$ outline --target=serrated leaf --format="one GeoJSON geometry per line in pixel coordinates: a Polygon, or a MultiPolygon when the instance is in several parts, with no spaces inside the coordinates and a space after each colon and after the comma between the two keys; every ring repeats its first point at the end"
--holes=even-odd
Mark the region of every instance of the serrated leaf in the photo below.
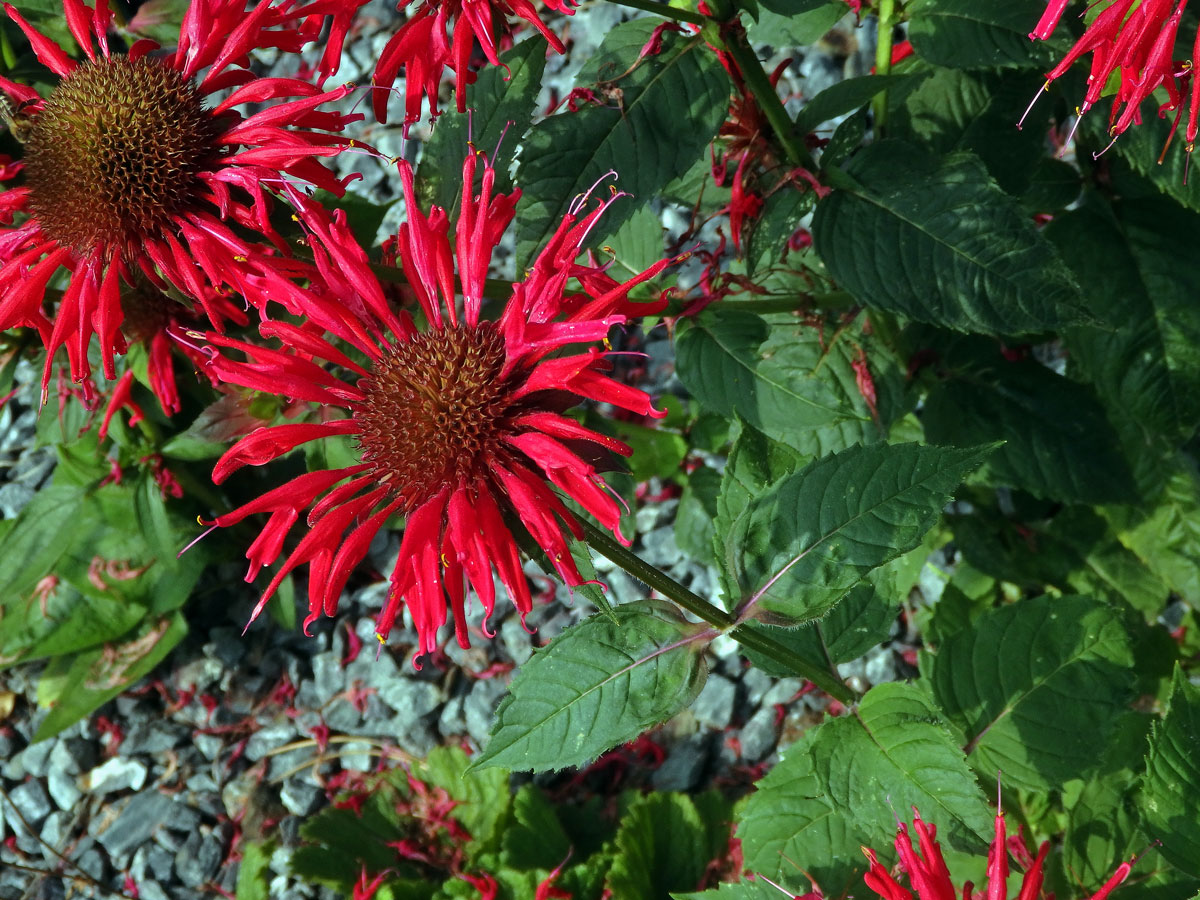
{"type": "Polygon", "coordinates": [[[578,112],[553,115],[529,130],[521,154],[518,181],[524,192],[517,206],[517,269],[527,267],[573,205],[612,170],[619,175],[618,189],[634,195],[617,203],[598,221],[591,238],[600,245],[632,215],[638,204],[646,204],[673,179],[687,171],[703,153],[727,114],[730,84],[721,66],[699,38],[664,32],[662,52],[638,59],[657,22],[643,19],[616,26],[580,74],[578,84],[591,75],[604,83],[602,92],[616,98],[610,106],[584,105],[578,112]]]}
{"type": "Polygon", "coordinates": [[[1121,542],[1133,552],[1148,568],[1194,606],[1200,603],[1200,480],[1190,463],[1180,461],[1170,475],[1156,504],[1149,509],[1130,506],[1104,508],[1103,513],[1113,525],[1121,542]]]}
{"type": "Polygon", "coordinates": [[[1190,876],[1200,877],[1200,818],[1196,814],[1196,798],[1200,796],[1200,710],[1200,687],[1190,684],[1178,666],[1174,674],[1167,711],[1161,723],[1157,723],[1152,730],[1140,805],[1145,830],[1160,843],[1158,849],[1168,861],[1190,876]]]}
{"type": "Polygon", "coordinates": [[[853,715],[825,721],[786,751],[783,760],[763,778],[742,809],[737,828],[747,867],[776,879],[795,879],[797,867],[818,882],[827,896],[840,896],[860,879],[866,867],[859,847],[868,845],[885,852],[894,839],[896,811],[916,807],[924,820],[937,826],[939,839],[957,848],[975,851],[985,847],[991,830],[990,810],[949,728],[930,699],[914,685],[891,683],[871,688],[853,715]]]}
{"type": "Polygon", "coordinates": [[[119,644],[78,654],[71,662],[52,706],[33,736],[33,743],[49,738],[86,716],[109,700],[126,690],[151,671],[187,633],[187,623],[181,614],[175,612],[168,616],[146,622],[137,635],[119,644]]]}
{"type": "Polygon", "coordinates": [[[432,137],[426,145],[418,168],[420,191],[427,201],[453,212],[461,201],[463,161],[473,146],[490,157],[499,150],[500,156],[495,165],[495,190],[503,193],[512,189],[506,161],[512,156],[534,113],[546,60],[547,43],[544,37],[536,35],[518,43],[500,56],[501,66],[485,66],[479,73],[476,81],[467,88],[467,113],[446,110],[437,118],[432,137]]]}
{"type": "Polygon", "coordinates": [[[1133,697],[1133,657],[1128,636],[1116,610],[1088,597],[1042,597],[1017,602],[983,614],[971,629],[956,632],[944,641],[935,656],[922,655],[921,668],[945,714],[968,735],[968,761],[984,778],[1001,770],[1005,783],[1033,790],[1055,789],[1071,778],[1082,777],[1098,762],[1096,750],[1115,729],[1133,697]]]}
{"type": "MultiPolygon", "coordinates": [[[[889,563],[870,572],[865,581],[852,588],[825,617],[798,627],[767,626],[757,622],[746,623],[748,627],[769,633],[772,639],[813,664],[826,667],[856,659],[887,638],[896,619],[898,608],[915,582],[916,572],[930,551],[925,544],[889,563]]],[[[771,659],[751,650],[744,650],[752,663],[769,674],[782,677],[797,674],[771,659]]]]}
{"type": "Polygon", "coordinates": [[[1102,402],[1109,408],[1127,458],[1131,460],[1142,493],[1152,497],[1161,487],[1161,461],[1194,433],[1200,421],[1200,316],[1193,301],[1200,286],[1200,276],[1178,262],[1190,253],[1188,235],[1200,225],[1200,217],[1163,198],[1119,203],[1112,208],[1114,215],[1091,208],[1078,209],[1057,218],[1046,230],[1075,272],[1101,326],[1072,328],[1065,336],[1072,373],[1093,383],[1102,402]]]}
{"type": "Polygon", "coordinates": [[[713,545],[715,534],[715,522],[718,514],[717,499],[721,488],[722,476],[715,469],[702,465],[690,473],[679,500],[674,525],[675,540],[680,549],[699,562],[709,563],[715,560],[713,545]]]}
{"type": "Polygon", "coordinates": [[[885,445],[852,448],[814,462],[753,498],[725,537],[725,560],[744,597],[757,596],[760,608],[784,620],[797,623],[821,617],[873,569],[916,547],[934,523],[957,485],[995,449],[993,445],[962,450],[911,444],[885,445]]]}
{"type": "Polygon", "coordinates": [[[241,845],[242,857],[238,872],[236,886],[236,900],[268,900],[269,896],[270,868],[271,852],[274,848],[272,843],[258,842],[248,842],[241,845]]]}
{"type": "Polygon", "coordinates": [[[512,801],[512,811],[515,822],[504,829],[502,837],[505,866],[523,869],[539,868],[551,871],[572,853],[571,842],[556,814],[554,806],[548,801],[540,789],[531,784],[525,784],[518,790],[512,801]]]}
{"type": "MultiPolygon", "coordinates": [[[[967,151],[977,155],[1000,186],[1009,194],[1019,194],[1027,188],[1044,154],[1044,137],[1051,111],[1051,104],[1034,107],[1023,129],[1015,128],[1031,97],[1043,86],[1044,80],[1039,73],[1012,73],[966,72],[953,69],[934,69],[918,81],[901,84],[901,91],[889,91],[889,98],[894,98],[889,119],[890,136],[912,140],[937,153],[967,151]]],[[[1079,180],[1076,172],[1076,195],[1079,180]]]]}
{"type": "Polygon", "coordinates": [[[788,44],[796,46],[806,46],[817,42],[849,13],[844,0],[820,0],[798,3],[787,0],[773,0],[764,3],[756,22],[747,29],[749,39],[753,44],[767,43],[777,46],[788,44]]]}
{"type": "Polygon", "coordinates": [[[939,443],[976,444],[986,441],[1005,441],[1004,445],[988,462],[988,474],[997,482],[1026,490],[1041,498],[1087,503],[1128,502],[1137,498],[1128,464],[1116,450],[1117,436],[1091,389],[1030,360],[1008,362],[997,354],[951,372],[929,391],[922,418],[928,440],[939,443]]]}
{"type": "Polygon", "coordinates": [[[799,323],[789,316],[762,317],[735,309],[710,309],[680,325],[676,343],[677,373],[688,389],[704,407],[730,417],[736,415],[766,435],[809,453],[831,452],[858,443],[869,443],[884,439],[887,427],[899,406],[902,387],[898,368],[891,365],[884,348],[853,328],[832,331],[799,323]],[[874,375],[879,421],[874,418],[856,379],[855,365],[866,359],[868,368],[877,347],[879,360],[874,375]]]}
{"type": "Polygon", "coordinates": [[[670,604],[659,601],[640,601],[613,609],[619,624],[597,615],[569,628],[533,656],[515,675],[509,692],[499,706],[489,742],[472,766],[502,766],[521,771],[547,771],[588,763],[609,748],[628,741],[687,706],[702,687],[706,674],[700,647],[685,640],[692,626],[688,626],[670,604]]]}
{"type": "Polygon", "coordinates": [[[442,747],[433,749],[421,767],[420,776],[431,786],[442,787],[454,802],[453,817],[471,834],[473,841],[483,845],[497,845],[501,837],[500,828],[507,814],[511,797],[508,774],[501,770],[480,771],[469,767],[470,760],[461,747],[442,747]]]}
{"type": "Polygon", "coordinates": [[[1077,286],[1055,250],[1010,198],[995,185],[977,156],[957,152],[941,159],[916,146],[897,141],[882,141],[865,148],[844,169],[858,184],[839,188],[819,202],[813,221],[815,247],[834,277],[862,303],[956,330],[1000,334],[1018,334],[1055,329],[1084,320],[1077,286]],[[864,240],[869,242],[870,253],[863,252],[864,240]]]}
{"type": "Polygon", "coordinates": [[[615,840],[615,856],[605,884],[612,896],[628,900],[658,900],[673,891],[686,890],[700,883],[708,865],[720,848],[727,844],[727,835],[705,822],[691,799],[685,795],[658,793],[638,798],[623,815],[615,840]]]}
{"type": "Polygon", "coordinates": [[[914,0],[909,9],[910,21],[908,35],[918,55],[935,65],[960,68],[1009,67],[1045,68],[1053,63],[1060,50],[1061,39],[1054,39],[1049,43],[1030,40],[1029,35],[1046,6],[1041,0],[1008,0],[1002,3],[981,3],[976,0],[914,0]]]}

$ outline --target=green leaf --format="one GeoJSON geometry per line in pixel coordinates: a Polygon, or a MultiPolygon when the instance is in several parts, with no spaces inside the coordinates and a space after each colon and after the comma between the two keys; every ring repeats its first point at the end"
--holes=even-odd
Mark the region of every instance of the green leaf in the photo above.
{"type": "Polygon", "coordinates": [[[909,77],[904,75],[868,75],[842,80],[821,91],[804,105],[795,120],[796,131],[801,134],[816,131],[820,125],[830,120],[856,111],[870,102],[875,95],[886,89],[891,89],[909,77]]]}
{"type": "Polygon", "coordinates": [[[1008,0],[1002,3],[981,3],[976,0],[914,0],[908,10],[911,17],[908,35],[918,55],[934,65],[960,68],[1013,67],[1045,68],[1053,64],[1061,50],[1062,39],[1053,39],[1049,42],[1031,41],[1029,35],[1046,6],[1042,0],[1008,0]]]}
{"type": "Polygon", "coordinates": [[[810,454],[823,454],[861,443],[871,443],[886,438],[886,429],[901,403],[902,383],[900,373],[880,343],[850,327],[837,331],[799,323],[791,316],[762,317],[733,309],[711,308],[680,325],[676,342],[677,375],[704,407],[730,417],[737,415],[766,435],[810,454]],[[879,416],[877,422],[856,380],[855,366],[864,360],[875,381],[879,416]]]}
{"type": "Polygon", "coordinates": [[[571,842],[555,812],[555,808],[538,788],[531,784],[525,784],[519,788],[512,802],[514,822],[504,829],[502,837],[503,845],[503,858],[505,866],[526,870],[538,868],[551,871],[573,852],[571,842]]]}
{"type": "Polygon", "coordinates": [[[722,477],[715,469],[701,465],[689,475],[677,508],[674,526],[675,543],[694,560],[702,562],[714,562],[715,521],[718,514],[717,498],[721,489],[722,477]]]}
{"type": "Polygon", "coordinates": [[[780,264],[789,254],[788,241],[812,212],[816,200],[815,193],[809,190],[801,191],[788,188],[776,191],[767,198],[761,215],[751,225],[750,237],[746,245],[745,258],[748,275],[753,276],[780,264]]]}
{"type": "MultiPolygon", "coordinates": [[[[921,80],[901,85],[902,90],[888,93],[894,99],[889,120],[890,136],[914,141],[937,153],[967,151],[977,155],[1000,186],[1009,194],[1019,194],[1027,189],[1044,153],[1044,138],[1051,110],[1050,103],[1034,108],[1024,129],[1014,128],[1031,98],[1044,84],[1039,73],[1011,73],[966,72],[953,69],[939,69],[926,73],[921,80]]],[[[1075,195],[1079,189],[1079,175],[1075,172],[1075,195]]]]}
{"type": "Polygon", "coordinates": [[[1153,495],[1162,485],[1159,463],[1200,427],[1200,314],[1193,300],[1200,289],[1200,275],[1178,262],[1191,254],[1188,236],[1200,227],[1200,217],[1165,199],[1122,202],[1112,208],[1116,216],[1094,207],[1075,210],[1055,219],[1046,230],[1076,274],[1098,320],[1105,325],[1070,329],[1064,337],[1073,373],[1093,383],[1102,402],[1109,408],[1127,458],[1133,462],[1142,492],[1153,495]]]}
{"type": "Polygon", "coordinates": [[[585,764],[609,748],[628,741],[686,707],[700,691],[706,675],[701,646],[686,639],[696,628],[685,623],[671,605],[661,601],[640,601],[613,609],[619,625],[598,615],[568,629],[532,657],[513,678],[509,693],[500,704],[488,744],[472,766],[502,766],[521,771],[545,771],[585,764]]]}
{"type": "Polygon", "coordinates": [[[1102,511],[1117,532],[1119,539],[1154,573],[1169,585],[1194,607],[1200,604],[1200,480],[1190,463],[1181,463],[1169,476],[1164,489],[1156,504],[1148,510],[1132,507],[1107,507],[1102,511]]]}
{"type": "Polygon", "coordinates": [[[575,113],[565,112],[549,117],[531,129],[522,148],[518,180],[524,192],[517,208],[517,268],[527,267],[573,205],[612,170],[619,174],[618,188],[634,195],[617,203],[602,217],[590,236],[597,245],[614,235],[640,204],[647,203],[674,178],[686,172],[704,152],[727,114],[730,83],[715,56],[707,51],[701,38],[664,33],[661,53],[637,58],[658,22],[644,19],[616,26],[580,73],[577,85],[595,78],[597,91],[612,105],[585,105],[575,113]]]}
{"type": "MultiPolygon", "coordinates": [[[[907,554],[871,571],[863,582],[857,585],[823,618],[792,628],[749,622],[747,627],[769,633],[772,639],[816,665],[826,667],[856,659],[887,638],[896,619],[898,608],[915,583],[917,573],[931,549],[924,544],[907,554]]],[[[754,651],[746,650],[745,654],[753,664],[770,674],[781,677],[797,674],[779,663],[754,651]]]]}
{"type": "Polygon", "coordinates": [[[137,636],[118,645],[112,645],[79,654],[72,661],[53,699],[52,707],[35,732],[32,741],[37,742],[52,737],[126,690],[151,671],[187,633],[187,623],[180,613],[176,612],[168,616],[145,622],[137,636]]]}
{"type": "Polygon", "coordinates": [[[997,355],[977,358],[969,365],[950,372],[928,392],[922,418],[929,441],[967,445],[1002,440],[1005,444],[988,462],[988,472],[997,482],[1024,489],[1042,498],[1087,503],[1126,502],[1137,498],[1128,464],[1116,450],[1117,436],[1093,392],[1085,385],[1074,382],[1031,360],[1010,362],[997,355]]]}
{"type": "Polygon", "coordinates": [[[433,750],[420,768],[420,775],[429,785],[443,788],[454,802],[453,816],[471,835],[474,842],[488,846],[499,846],[502,824],[506,818],[511,797],[508,774],[500,769],[480,771],[469,766],[470,760],[461,747],[440,747],[433,750]]]}
{"type": "Polygon", "coordinates": [[[748,27],[748,38],[753,44],[766,43],[776,46],[787,44],[799,47],[815,43],[828,33],[840,20],[846,17],[848,10],[844,0],[760,0],[762,8],[756,23],[748,27]]]}
{"type": "Polygon", "coordinates": [[[675,893],[671,895],[672,900],[778,900],[782,896],[777,889],[762,881],[743,881],[736,883],[724,883],[709,891],[683,894],[675,893]]]}
{"type": "Polygon", "coordinates": [[[684,794],[647,794],[634,801],[622,817],[615,841],[615,856],[605,884],[612,896],[628,900],[658,900],[671,892],[693,888],[702,880],[709,862],[728,844],[727,828],[712,827],[704,819],[691,799],[684,794]]]}
{"type": "Polygon", "coordinates": [[[1143,814],[1143,824],[1149,834],[1159,842],[1159,850],[1168,861],[1190,876],[1200,877],[1200,819],[1196,814],[1195,798],[1200,797],[1200,756],[1196,753],[1200,745],[1200,687],[1190,684],[1178,666],[1174,674],[1167,711],[1162,721],[1152,729],[1145,777],[1139,805],[1143,814]]]}
{"type": "Polygon", "coordinates": [[[1039,332],[1082,321],[1078,288],[1054,249],[1012,200],[995,185],[977,156],[957,152],[941,159],[916,146],[896,141],[881,141],[866,148],[849,162],[844,172],[858,183],[840,188],[819,202],[813,222],[815,245],[833,277],[865,305],[901,313],[915,319],[958,330],[1000,334],[1039,332]],[[870,235],[870,253],[864,253],[864,235],[870,235]]]}
{"type": "Polygon", "coordinates": [[[1103,747],[1133,698],[1133,659],[1129,639],[1117,611],[1088,597],[1042,597],[1017,602],[983,614],[973,628],[956,632],[943,642],[935,656],[923,654],[920,666],[945,714],[967,734],[970,765],[985,778],[1001,770],[1005,783],[1033,790],[1055,789],[1071,778],[1083,777],[1098,761],[1096,747],[1103,747]]]}
{"type": "Polygon", "coordinates": [[[225,451],[232,440],[251,431],[255,428],[269,423],[253,415],[244,397],[232,394],[223,396],[205,408],[187,429],[176,434],[163,445],[162,452],[165,457],[190,461],[203,460],[218,457],[225,451]]]}
{"type": "Polygon", "coordinates": [[[724,538],[726,563],[744,597],[757,596],[761,609],[794,624],[823,616],[871,570],[916,547],[936,521],[944,505],[963,478],[985,460],[995,445],[962,450],[911,444],[859,446],[815,461],[752,499],[724,538]]]}
{"type": "Polygon", "coordinates": [[[168,569],[177,568],[178,563],[176,555],[181,546],[176,543],[176,533],[158,485],[147,470],[139,476],[135,485],[136,528],[158,564],[168,569]]]}
{"type": "Polygon", "coordinates": [[[894,842],[896,812],[916,807],[924,820],[937,826],[939,839],[955,848],[974,851],[985,848],[991,829],[990,809],[950,730],[932,701],[914,685],[891,683],[871,688],[854,714],[822,723],[786,751],[783,759],[759,783],[742,808],[737,831],[743,847],[746,867],[777,880],[795,878],[798,869],[820,884],[827,896],[841,896],[859,880],[866,867],[859,847],[867,845],[884,852],[894,842]]]}
{"type": "Polygon", "coordinates": [[[432,137],[425,146],[417,173],[423,205],[435,204],[453,213],[458,209],[463,191],[462,172],[464,159],[474,147],[491,157],[499,148],[500,158],[495,160],[496,192],[506,192],[512,189],[506,161],[512,157],[535,111],[546,59],[547,41],[540,35],[520,42],[500,56],[501,66],[485,66],[479,73],[476,82],[467,88],[467,113],[447,110],[437,118],[432,137]]]}
{"type": "Polygon", "coordinates": [[[242,857],[238,872],[236,887],[236,900],[269,900],[269,883],[271,878],[270,861],[274,847],[273,842],[254,842],[241,844],[242,857]]]}
{"type": "Polygon", "coordinates": [[[15,523],[0,543],[0,603],[7,605],[11,601],[29,594],[40,579],[50,573],[67,548],[80,524],[77,515],[86,495],[80,486],[52,485],[39,491],[17,516],[15,523]]]}

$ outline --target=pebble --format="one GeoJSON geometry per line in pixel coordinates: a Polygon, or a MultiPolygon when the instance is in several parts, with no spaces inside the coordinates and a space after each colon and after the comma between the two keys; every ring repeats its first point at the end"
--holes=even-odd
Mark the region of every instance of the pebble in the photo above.
{"type": "Polygon", "coordinates": [[[53,808],[49,797],[41,781],[29,780],[8,791],[8,798],[14,810],[20,816],[7,817],[13,830],[17,831],[22,821],[31,829],[39,829],[53,808]]]}
{"type": "Polygon", "coordinates": [[[95,837],[108,852],[115,862],[127,859],[137,847],[148,841],[163,824],[175,802],[171,797],[152,789],[134,795],[125,802],[115,821],[95,837]]]}
{"type": "Polygon", "coordinates": [[[147,766],[142,761],[119,758],[113,758],[88,772],[80,777],[78,786],[83,792],[102,795],[129,789],[140,790],[145,782],[148,772],[147,766]]]}
{"type": "Polygon", "coordinates": [[[177,852],[175,858],[175,875],[187,887],[198,888],[216,875],[224,854],[219,837],[210,830],[206,831],[202,829],[191,833],[177,852]]]}
{"type": "Polygon", "coordinates": [[[710,674],[701,691],[692,705],[691,710],[693,716],[700,722],[718,731],[723,731],[731,722],[737,689],[733,682],[720,675],[710,674]]]}
{"type": "Polygon", "coordinates": [[[324,792],[318,787],[299,778],[288,778],[284,783],[280,793],[280,799],[284,807],[292,814],[298,816],[307,816],[315,812],[319,807],[324,799],[324,792]]]}

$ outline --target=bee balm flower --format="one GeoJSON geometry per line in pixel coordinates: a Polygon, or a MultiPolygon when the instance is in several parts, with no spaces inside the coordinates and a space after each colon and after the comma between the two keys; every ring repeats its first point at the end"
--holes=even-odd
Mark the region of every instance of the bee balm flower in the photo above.
{"type": "Polygon", "coordinates": [[[0,194],[0,326],[37,326],[48,351],[44,390],[54,352],[65,345],[76,381],[89,375],[88,344],[98,333],[105,376],[114,378],[114,354],[123,353],[121,283],[131,286],[138,271],[155,286],[173,285],[191,297],[220,329],[223,315],[205,299],[226,286],[254,299],[254,273],[279,259],[243,236],[256,233],[286,248],[268,220],[271,204],[264,188],[289,178],[340,194],[345,186],[314,158],[336,154],[347,141],[336,134],[351,118],[316,107],[347,95],[348,87],[326,92],[294,79],[258,78],[245,65],[248,51],[264,45],[296,49],[307,39],[285,8],[262,2],[247,13],[245,0],[199,0],[188,5],[176,50],[158,56],[151,41],[138,41],[127,55],[111,52],[107,37],[113,18],[105,0],[92,9],[78,0],[63,0],[66,22],[87,58],[79,63],[32,27],[10,3],[3,8],[29,39],[39,60],[62,80],[47,98],[0,75],[0,86],[24,118],[24,183],[0,194]],[[46,285],[62,269],[71,279],[50,318],[43,311],[46,285]],[[235,108],[244,103],[264,104],[262,111],[243,117],[235,108]],[[225,99],[208,109],[205,97],[233,89],[225,99]]]}
{"type": "Polygon", "coordinates": [[[409,220],[398,231],[398,257],[428,326],[420,331],[407,311],[393,312],[339,211],[332,218],[317,206],[302,210],[326,290],[297,295],[291,311],[304,313],[308,326],[266,321],[259,331],[283,345],[274,350],[210,333],[211,343],[245,353],[244,363],[219,354],[210,363],[222,381],[324,405],[319,421],[264,427],[239,440],[217,463],[213,478],[219,482],[244,465],[265,464],[307,442],[330,436],[353,436],[359,460],[345,468],[311,471],[216,519],[224,527],[263,511],[271,516],[248,552],[250,579],[281,556],[286,536],[307,508],[307,531],[276,572],[252,616],[257,616],[287,573],[309,563],[309,624],[323,612],[332,616],[347,578],[387,519],[401,514],[407,520],[387,602],[377,619],[377,632],[385,639],[403,603],[408,605],[419,634],[418,656],[433,651],[450,607],[460,645],[469,646],[464,617],[465,589],[472,589],[489,616],[494,605],[496,575],[524,619],[532,602],[510,521],[519,522],[571,586],[584,582],[569,552],[566,534],[583,537],[579,522],[554,489],[574,500],[605,527],[617,532],[620,509],[596,471],[605,450],[628,456],[630,447],[583,426],[562,412],[582,399],[601,401],[639,414],[656,415],[646,394],[609,378],[607,352],[596,347],[612,326],[662,307],[628,300],[629,289],[662,271],[665,260],[621,285],[595,267],[577,264],[581,243],[606,204],[567,215],[494,321],[481,318],[483,289],[493,248],[512,219],[518,194],[493,194],[494,170],[485,167],[479,196],[472,195],[478,157],[472,154],[464,161],[462,211],[451,242],[446,212],[435,205],[427,216],[416,207],[411,168],[399,164],[409,220]],[[325,334],[345,342],[361,354],[357,362],[325,334]],[[567,293],[567,280],[574,277],[584,293],[567,293]]]}

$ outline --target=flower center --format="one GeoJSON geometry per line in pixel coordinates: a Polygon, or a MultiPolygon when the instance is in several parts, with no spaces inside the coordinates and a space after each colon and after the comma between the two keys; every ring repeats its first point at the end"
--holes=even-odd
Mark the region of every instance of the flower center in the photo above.
{"type": "Polygon", "coordinates": [[[398,345],[374,366],[372,376],[359,384],[366,395],[354,414],[362,429],[358,439],[363,461],[373,465],[377,479],[390,482],[406,499],[409,509],[430,497],[445,485],[466,483],[474,474],[487,471],[487,457],[500,451],[500,436],[508,430],[507,422],[514,413],[510,385],[499,377],[506,357],[502,335],[488,322],[473,328],[462,327],[426,332],[398,345]]]}
{"type": "Polygon", "coordinates": [[[119,242],[132,251],[140,241],[169,227],[171,220],[196,202],[197,176],[215,155],[218,129],[193,84],[176,71],[148,57],[135,60],[116,56],[83,63],[59,84],[36,115],[25,147],[26,173],[30,205],[43,231],[60,244],[82,253],[104,242],[119,242]]]}

